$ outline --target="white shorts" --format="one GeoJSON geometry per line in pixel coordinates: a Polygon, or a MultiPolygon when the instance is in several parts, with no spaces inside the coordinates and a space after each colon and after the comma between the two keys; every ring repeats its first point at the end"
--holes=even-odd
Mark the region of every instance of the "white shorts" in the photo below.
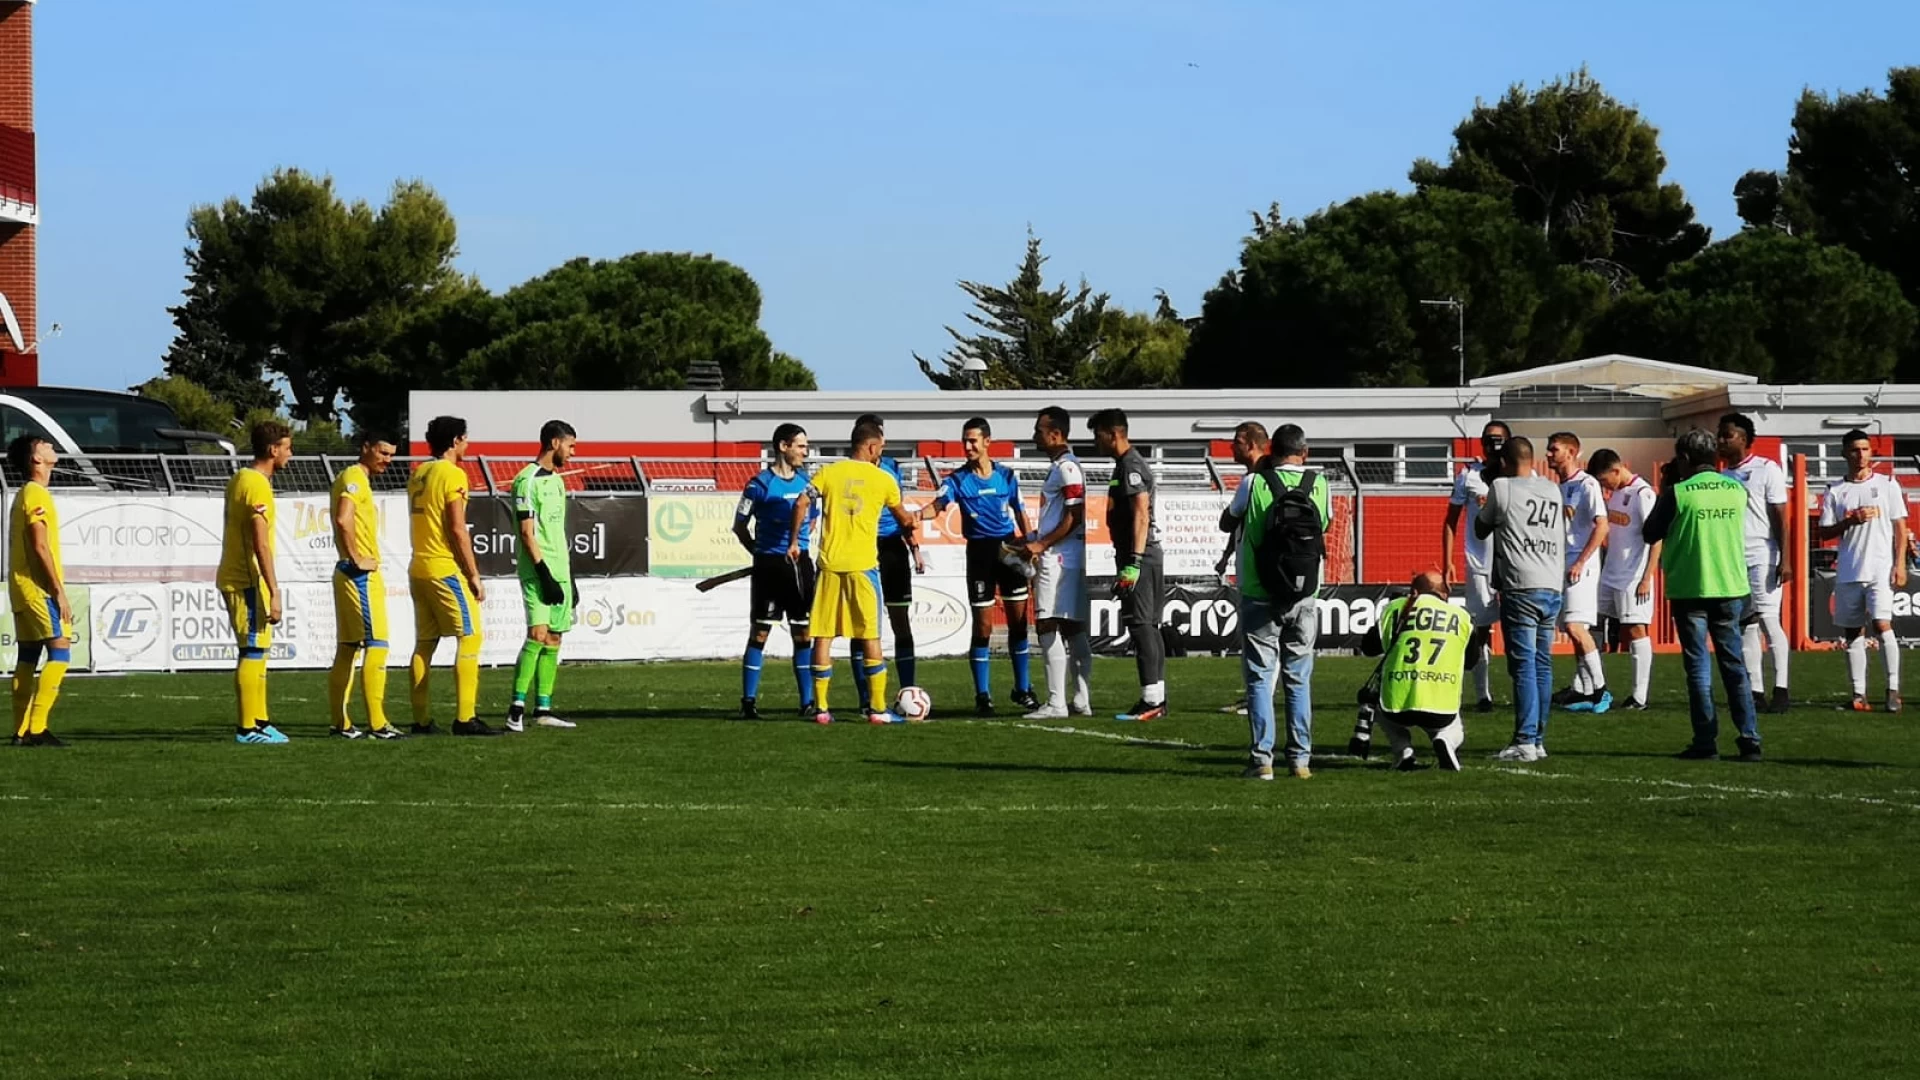
{"type": "Polygon", "coordinates": [[[1559,619],[1560,626],[1575,624],[1590,626],[1596,622],[1599,612],[1599,567],[1594,560],[1590,560],[1580,580],[1567,586],[1564,591],[1562,609],[1559,619]]]}
{"type": "Polygon", "coordinates": [[[1834,586],[1833,607],[1835,625],[1847,629],[1862,629],[1870,622],[1890,622],[1892,618],[1892,601],[1893,591],[1890,582],[1882,580],[1866,582],[1836,582],[1834,586]]]}
{"type": "Polygon", "coordinates": [[[1496,594],[1491,584],[1490,575],[1485,574],[1469,573],[1465,583],[1464,596],[1466,608],[1476,629],[1484,629],[1496,625],[1499,620],[1499,611],[1496,594]]]}
{"type": "Polygon", "coordinates": [[[1749,551],[1747,555],[1751,608],[1759,613],[1779,615],[1783,591],[1779,578],[1777,556],[1769,551],[1749,551]]]}
{"type": "Polygon", "coordinates": [[[1640,601],[1635,588],[1630,587],[1623,589],[1601,589],[1599,600],[1599,613],[1624,625],[1650,626],[1653,620],[1654,604],[1651,593],[1645,602],[1640,601]]]}
{"type": "Polygon", "coordinates": [[[1087,624],[1091,618],[1090,595],[1086,585],[1085,566],[1067,566],[1061,553],[1050,550],[1040,555],[1032,588],[1035,620],[1064,620],[1087,624]]]}

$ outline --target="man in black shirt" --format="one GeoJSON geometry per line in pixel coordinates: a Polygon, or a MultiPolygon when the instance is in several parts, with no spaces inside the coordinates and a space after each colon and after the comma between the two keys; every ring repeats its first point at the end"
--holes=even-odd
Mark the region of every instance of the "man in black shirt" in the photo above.
{"type": "Polygon", "coordinates": [[[1099,451],[1114,460],[1114,473],[1109,487],[1107,527],[1115,549],[1116,575],[1114,591],[1120,605],[1121,619],[1133,645],[1141,689],[1140,700],[1128,711],[1115,716],[1121,721],[1150,721],[1163,718],[1167,712],[1165,692],[1165,649],[1161,628],[1164,594],[1163,559],[1153,505],[1154,477],[1143,456],[1129,443],[1127,417],[1121,409],[1108,409],[1095,413],[1088,421],[1099,451]]]}

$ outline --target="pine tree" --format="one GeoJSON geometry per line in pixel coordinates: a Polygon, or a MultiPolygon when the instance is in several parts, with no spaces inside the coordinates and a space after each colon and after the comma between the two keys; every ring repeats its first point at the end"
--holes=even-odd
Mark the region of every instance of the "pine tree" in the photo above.
{"type": "Polygon", "coordinates": [[[914,353],[922,372],[941,390],[974,389],[975,376],[964,368],[974,358],[987,365],[979,384],[986,389],[1048,389],[1074,386],[1076,373],[1084,372],[1102,344],[1108,294],[1095,294],[1084,280],[1074,289],[1063,283],[1049,290],[1043,283],[1041,241],[1029,230],[1025,257],[1017,276],[1003,287],[962,280],[959,285],[978,309],[966,317],[981,332],[965,333],[950,326],[945,328],[955,343],[939,360],[944,370],[937,370],[934,363],[914,353]]]}

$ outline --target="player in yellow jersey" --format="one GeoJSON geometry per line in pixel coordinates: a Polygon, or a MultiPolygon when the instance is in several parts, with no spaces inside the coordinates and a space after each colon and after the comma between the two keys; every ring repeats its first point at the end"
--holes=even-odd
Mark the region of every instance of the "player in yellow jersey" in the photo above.
{"type": "Polygon", "coordinates": [[[292,458],[290,427],[276,420],[256,424],[251,431],[253,463],[240,469],[226,487],[222,557],[216,580],[237,638],[238,650],[235,676],[238,722],[236,742],[252,745],[284,744],[289,740],[269,723],[266,668],[272,641],[272,627],[280,623],[283,613],[283,598],[274,567],[275,503],[271,477],[292,458]]]}
{"type": "Polygon", "coordinates": [[[338,645],[328,683],[332,735],[352,740],[370,736],[381,741],[405,737],[405,733],[389,723],[383,708],[389,650],[385,586],[380,567],[378,511],[373,499],[373,478],[388,471],[396,446],[375,432],[361,432],[358,461],[342,470],[332,485],[330,499],[335,545],[339,557],[333,576],[338,645]],[[348,708],[356,661],[364,650],[363,684],[369,727],[365,733],[354,726],[348,708]]]}
{"type": "Polygon", "coordinates": [[[835,638],[845,636],[856,643],[863,658],[857,675],[865,679],[869,690],[867,719],[872,723],[900,722],[885,707],[886,668],[881,651],[881,599],[877,526],[883,513],[891,513],[912,545],[915,525],[903,505],[899,483],[877,464],[885,444],[878,425],[856,425],[852,435],[852,459],[821,468],[794,507],[789,558],[798,558],[801,527],[815,504],[819,505],[818,540],[819,564],[810,624],[813,635],[813,671],[818,724],[832,723],[828,694],[833,668],[831,649],[835,638]]]}
{"type": "Polygon", "coordinates": [[[58,747],[64,744],[48,730],[48,721],[70,661],[72,611],[65,589],[60,553],[58,514],[47,485],[58,454],[45,438],[29,434],[16,437],[7,448],[8,462],[26,478],[13,503],[10,518],[9,592],[19,656],[12,683],[13,745],[58,747]],[[44,668],[39,667],[42,654],[47,659],[44,668]]]}
{"type": "Polygon", "coordinates": [[[412,545],[409,585],[415,609],[416,643],[411,662],[412,734],[437,734],[429,715],[431,662],[441,637],[456,638],[456,718],[450,729],[454,735],[492,736],[502,733],[477,718],[477,695],[482,638],[481,609],[484,593],[467,527],[469,481],[462,465],[468,441],[465,420],[443,415],[429,422],[425,438],[435,459],[417,469],[407,483],[412,545]]]}

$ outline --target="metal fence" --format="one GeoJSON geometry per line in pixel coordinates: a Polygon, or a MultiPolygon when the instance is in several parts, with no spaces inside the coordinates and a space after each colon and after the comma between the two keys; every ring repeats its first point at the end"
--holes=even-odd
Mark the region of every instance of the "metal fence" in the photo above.
{"type": "MultiPolygon", "coordinates": [[[[1325,475],[1330,488],[1333,520],[1328,532],[1328,581],[1336,583],[1403,579],[1410,570],[1438,563],[1445,501],[1461,459],[1417,455],[1360,458],[1346,452],[1322,452],[1308,463],[1325,475]]],[[[93,455],[62,456],[50,481],[54,490],[109,492],[126,495],[218,495],[249,458],[211,455],[93,455]]],[[[607,496],[740,491],[767,463],[761,458],[583,457],[570,460],[561,471],[574,495],[607,496]]],[[[1223,508],[1241,482],[1244,470],[1228,460],[1185,458],[1153,460],[1158,487],[1172,493],[1214,492],[1223,508]]],[[[353,457],[297,456],[273,476],[274,490],[288,494],[325,493],[353,457]]],[[[482,456],[463,462],[475,493],[502,498],[526,461],[482,456]]],[[[964,465],[963,458],[896,457],[908,493],[929,494],[937,488],[939,475],[964,465]]],[[[422,458],[394,458],[390,469],[372,479],[375,491],[401,491],[422,458]]],[[[1028,489],[1037,492],[1052,464],[1043,458],[1002,459],[1028,489]]],[[[1111,480],[1112,462],[1095,457],[1080,459],[1090,489],[1102,491],[1111,480]]],[[[9,466],[0,466],[0,491],[11,491],[23,479],[9,466]]],[[[822,458],[811,464],[816,469],[837,459],[822,458]]]]}
{"type": "MultiPolygon", "coordinates": [[[[49,486],[56,491],[118,492],[129,496],[219,494],[236,473],[251,463],[250,458],[213,455],[89,455],[61,456],[54,468],[49,486]]],[[[574,458],[559,471],[576,495],[633,495],[646,493],[646,473],[635,458],[574,458]]],[[[273,475],[274,490],[289,494],[326,493],[342,470],[356,462],[351,456],[296,456],[273,475]]],[[[478,457],[462,462],[474,490],[490,495],[504,494],[526,461],[478,457]]],[[[428,458],[395,457],[387,471],[371,478],[374,491],[404,491],[409,475],[428,458]]],[[[22,476],[9,464],[0,466],[0,490],[11,491],[22,482],[22,476]]]]}

